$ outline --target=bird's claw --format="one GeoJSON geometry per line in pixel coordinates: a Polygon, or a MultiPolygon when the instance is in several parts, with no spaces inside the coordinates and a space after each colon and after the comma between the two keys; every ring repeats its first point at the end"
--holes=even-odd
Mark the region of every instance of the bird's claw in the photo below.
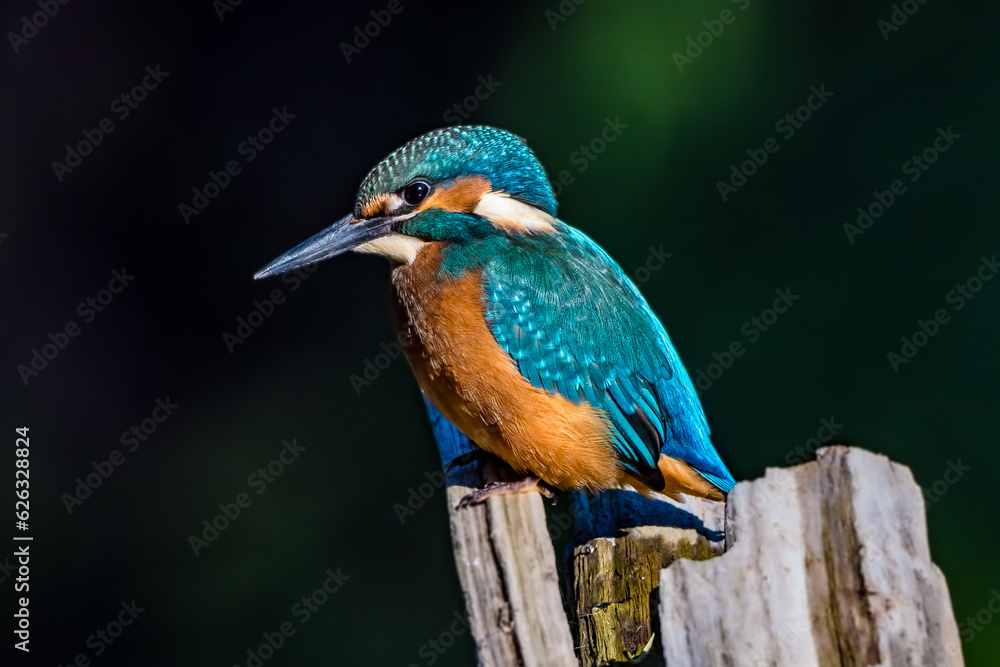
{"type": "Polygon", "coordinates": [[[450,473],[453,469],[471,464],[480,461],[487,454],[481,450],[475,449],[457,457],[448,464],[445,469],[446,474],[450,473]]]}
{"type": "Polygon", "coordinates": [[[528,477],[514,482],[490,482],[483,487],[472,492],[463,497],[455,509],[461,509],[484,502],[487,498],[494,496],[512,494],[537,492],[546,497],[553,500],[554,505],[556,501],[556,494],[536,477],[528,477]]]}

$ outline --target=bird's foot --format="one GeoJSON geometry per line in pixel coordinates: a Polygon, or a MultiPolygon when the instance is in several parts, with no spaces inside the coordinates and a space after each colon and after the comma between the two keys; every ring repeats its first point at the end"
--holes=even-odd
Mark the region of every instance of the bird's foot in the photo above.
{"type": "Polygon", "coordinates": [[[491,482],[482,488],[466,495],[460,502],[457,508],[463,508],[484,502],[489,497],[501,495],[537,492],[546,497],[552,499],[555,505],[556,496],[553,490],[536,477],[530,476],[514,482],[491,482]]]}

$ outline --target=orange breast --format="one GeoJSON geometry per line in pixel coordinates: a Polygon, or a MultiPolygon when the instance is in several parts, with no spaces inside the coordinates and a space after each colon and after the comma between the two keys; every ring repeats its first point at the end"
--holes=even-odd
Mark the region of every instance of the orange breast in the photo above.
{"type": "Polygon", "coordinates": [[[618,487],[622,477],[611,446],[611,426],[604,414],[588,405],[576,405],[558,396],[553,396],[530,385],[492,336],[484,315],[482,275],[474,271],[453,282],[437,278],[441,262],[441,243],[427,243],[412,264],[396,268],[393,273],[394,308],[402,345],[420,386],[440,412],[482,448],[499,456],[519,472],[534,474],[552,486],[565,490],[580,488],[596,490],[618,487]]]}

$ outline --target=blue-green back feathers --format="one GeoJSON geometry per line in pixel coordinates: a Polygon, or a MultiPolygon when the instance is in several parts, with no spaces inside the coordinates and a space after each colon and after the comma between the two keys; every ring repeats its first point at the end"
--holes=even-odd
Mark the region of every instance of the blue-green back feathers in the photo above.
{"type": "Polygon", "coordinates": [[[559,233],[517,237],[495,237],[447,249],[442,270],[459,274],[461,267],[479,266],[483,269],[485,309],[492,334],[532,385],[575,402],[585,401],[607,412],[614,427],[616,452],[622,465],[641,479],[655,476],[659,453],[688,462],[704,477],[727,493],[735,483],[710,443],[708,426],[694,388],[661,324],[625,273],[600,247],[575,228],[559,224],[559,233]]]}

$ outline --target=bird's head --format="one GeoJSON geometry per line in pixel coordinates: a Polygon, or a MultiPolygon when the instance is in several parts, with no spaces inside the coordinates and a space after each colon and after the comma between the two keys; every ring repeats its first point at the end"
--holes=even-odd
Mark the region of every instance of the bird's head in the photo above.
{"type": "Polygon", "coordinates": [[[350,250],[382,254],[399,263],[410,263],[424,243],[438,241],[461,243],[491,235],[552,234],[559,223],[555,220],[556,201],[544,170],[524,141],[510,132],[487,126],[465,126],[436,130],[412,140],[385,158],[367,175],[359,189],[353,212],[258,271],[256,278],[279,274],[327,259],[350,250]]]}

